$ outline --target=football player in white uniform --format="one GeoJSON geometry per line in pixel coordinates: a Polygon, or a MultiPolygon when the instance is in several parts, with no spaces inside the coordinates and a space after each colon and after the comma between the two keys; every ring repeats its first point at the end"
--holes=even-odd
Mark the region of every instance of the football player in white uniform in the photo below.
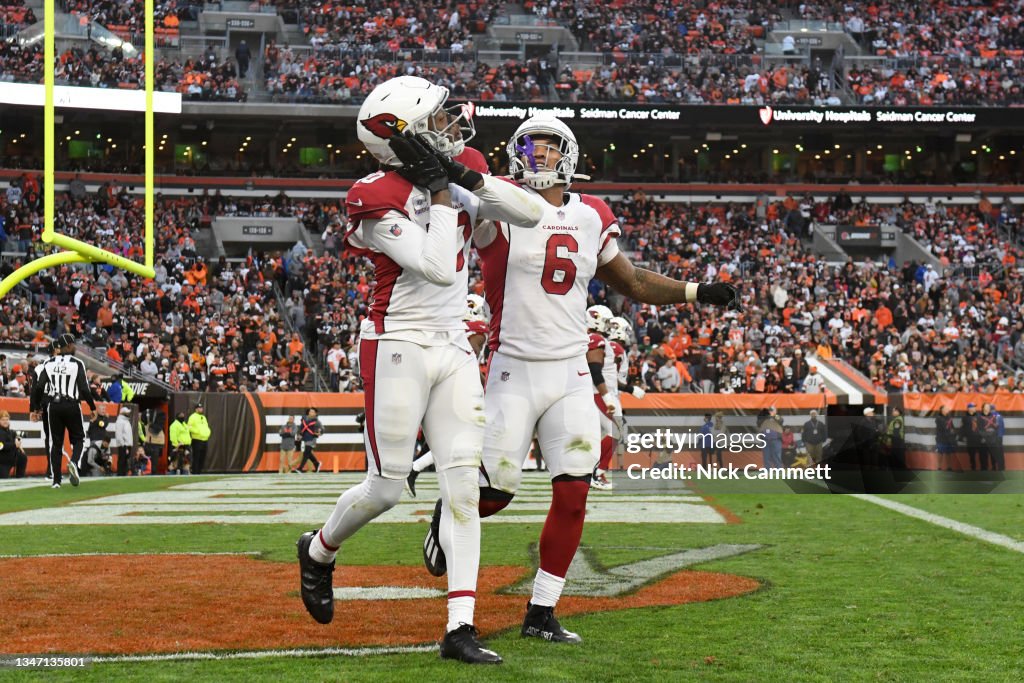
{"type": "MultiPolygon", "coordinates": [[[[471,294],[467,295],[467,308],[463,319],[468,340],[482,368],[484,360],[484,354],[487,331],[487,320],[486,305],[484,299],[478,295],[471,294]]],[[[416,497],[416,484],[419,474],[435,464],[433,454],[429,449],[423,449],[422,454],[413,461],[411,470],[406,481],[406,489],[412,497],[416,497]]]]}
{"type": "MultiPolygon", "coordinates": [[[[635,301],[663,304],[691,301],[729,306],[736,299],[735,289],[726,284],[684,283],[633,266],[617,248],[618,223],[605,202],[596,197],[567,191],[576,174],[579,151],[574,134],[562,121],[539,114],[522,123],[507,146],[512,177],[546,202],[540,225],[521,226],[500,220],[481,227],[474,235],[485,280],[485,292],[491,312],[490,360],[486,392],[486,423],[480,507],[481,517],[493,514],[508,506],[519,486],[522,466],[535,430],[552,478],[552,503],[539,541],[540,565],[521,631],[522,635],[558,642],[579,642],[581,637],[562,628],[553,612],[581,537],[589,484],[599,454],[600,428],[586,356],[588,345],[586,318],[588,282],[596,275],[635,301]]],[[[445,569],[441,552],[425,553],[427,570],[439,576],[445,569]]],[[[439,544],[428,535],[425,545],[436,549],[439,544]]]]}
{"type": "MultiPolygon", "coordinates": [[[[624,317],[613,317],[606,323],[606,335],[614,357],[615,373],[615,380],[605,379],[615,383],[617,387],[616,396],[622,392],[626,392],[639,399],[643,399],[646,394],[645,389],[629,384],[629,360],[627,350],[631,343],[632,327],[624,317]]],[[[610,468],[612,458],[618,447],[624,446],[626,435],[626,424],[620,402],[616,402],[619,411],[611,417],[613,424],[612,447],[606,451],[603,441],[601,457],[591,487],[601,489],[612,489],[612,484],[607,477],[607,472],[610,468]]]]}
{"type": "Polygon", "coordinates": [[[588,347],[586,357],[594,385],[594,398],[598,411],[601,430],[600,439],[600,455],[590,487],[603,490],[610,490],[613,486],[604,474],[610,466],[610,461],[614,451],[615,418],[623,413],[618,396],[618,382],[614,350],[607,336],[610,322],[613,318],[611,310],[602,305],[596,305],[587,309],[587,327],[589,334],[588,347]]]}
{"type": "Polygon", "coordinates": [[[438,542],[452,558],[448,597],[448,627],[441,645],[440,656],[473,663],[499,663],[502,658],[480,645],[473,622],[479,555],[478,477],[483,439],[483,395],[476,360],[466,336],[463,320],[468,284],[466,258],[474,225],[479,218],[535,225],[543,214],[543,201],[519,187],[472,170],[451,160],[465,148],[460,120],[472,128],[467,109],[445,110],[448,90],[420,78],[403,76],[378,85],[362,104],[357,123],[358,137],[384,167],[354,184],[346,198],[350,227],[345,239],[347,248],[374,260],[376,281],[370,312],[360,327],[360,370],[364,385],[366,414],[364,436],[369,465],[365,481],[341,495],[332,514],[320,530],[303,534],[298,543],[302,599],[314,619],[325,624],[333,618],[332,574],[336,554],[341,544],[369,521],[398,503],[410,466],[420,424],[435,458],[442,497],[434,511],[438,542]]]}

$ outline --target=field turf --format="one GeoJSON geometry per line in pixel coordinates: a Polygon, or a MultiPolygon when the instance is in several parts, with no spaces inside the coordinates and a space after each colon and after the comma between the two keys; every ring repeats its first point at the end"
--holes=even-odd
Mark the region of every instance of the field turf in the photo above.
{"type": "MultiPolygon", "coordinates": [[[[586,526],[583,543],[601,568],[608,569],[689,549],[724,544],[757,544],[760,549],[684,569],[756,579],[760,588],[736,597],[664,607],[629,608],[629,595],[619,601],[627,609],[564,617],[563,624],[585,637],[582,646],[561,646],[519,638],[518,628],[485,634],[488,643],[506,659],[503,666],[481,669],[439,660],[435,650],[365,656],[277,655],[256,659],[232,659],[220,650],[212,660],[99,662],[82,669],[35,671],[0,670],[0,680],[167,681],[400,681],[423,680],[464,681],[1017,681],[1024,663],[1020,637],[1024,629],[1024,583],[1020,582],[1021,554],[846,495],[715,494],[714,505],[729,512],[737,523],[597,523],[586,526]]],[[[308,524],[177,524],[34,525],[0,526],[0,555],[21,557],[53,553],[258,553],[260,563],[294,563],[294,541],[308,524]]],[[[890,499],[1024,541],[1024,495],[902,495],[890,499]]],[[[155,492],[183,484],[182,478],[158,477],[85,482],[81,488],[0,490],[0,525],[4,513],[41,510],[58,505],[75,515],[74,501],[95,501],[117,494],[155,492]]],[[[419,567],[423,523],[376,523],[346,543],[339,564],[419,567]]],[[[531,547],[540,535],[539,523],[485,523],[481,564],[533,566],[531,547]]],[[[18,604],[0,603],[0,622],[18,613],[18,604]]],[[[362,618],[339,605],[336,621],[362,618]]],[[[338,482],[332,475],[309,476],[303,482],[338,482]]],[[[613,494],[593,494],[592,505],[615,499],[613,494]]],[[[345,566],[339,566],[334,585],[345,585],[345,566]]],[[[428,607],[443,612],[443,599],[435,598],[428,607]]],[[[69,642],[58,652],[83,652],[69,642]]],[[[132,607],[130,590],[124,596],[126,610],[132,607]]],[[[209,477],[230,487],[232,479],[209,477]]],[[[440,634],[428,633],[423,644],[440,634]]]]}

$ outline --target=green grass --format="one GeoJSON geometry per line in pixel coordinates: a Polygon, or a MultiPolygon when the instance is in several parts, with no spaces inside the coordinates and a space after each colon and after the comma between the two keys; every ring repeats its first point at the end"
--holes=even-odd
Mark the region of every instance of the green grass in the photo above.
{"type": "MultiPolygon", "coordinates": [[[[1020,579],[1021,555],[849,497],[778,495],[717,495],[715,501],[743,519],[738,525],[594,524],[587,527],[584,540],[602,565],[613,566],[682,549],[725,543],[760,543],[766,548],[693,568],[759,578],[763,585],[760,591],[738,598],[666,608],[628,610],[565,618],[565,625],[586,638],[582,646],[564,647],[520,639],[515,631],[489,638],[488,643],[507,659],[503,666],[483,671],[438,660],[435,653],[350,658],[338,657],[106,664],[72,672],[15,672],[10,679],[196,681],[410,681],[415,679],[451,681],[634,681],[1017,681],[1021,665],[1020,634],[1024,625],[1024,591],[1020,579]]],[[[286,525],[180,525],[83,527],[62,535],[61,552],[260,551],[266,561],[293,562],[294,540],[303,528],[286,525]]],[[[364,530],[344,546],[342,563],[418,565],[423,525],[381,524],[364,530]]],[[[1021,514],[1024,496],[996,495],[984,497],[902,496],[898,500],[1005,534],[1021,514]]],[[[540,525],[484,525],[483,564],[530,564],[529,546],[538,539],[540,525]]],[[[55,528],[0,527],[0,553],[52,553],[55,528]]],[[[0,509],[10,498],[27,492],[0,495],[0,509]]]]}

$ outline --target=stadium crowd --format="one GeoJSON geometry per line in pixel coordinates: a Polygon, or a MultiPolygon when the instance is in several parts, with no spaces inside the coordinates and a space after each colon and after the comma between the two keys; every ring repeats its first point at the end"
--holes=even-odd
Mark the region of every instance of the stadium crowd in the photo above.
{"type": "MultiPolygon", "coordinates": [[[[808,381],[816,357],[845,359],[886,390],[1024,389],[1024,289],[1016,267],[1024,256],[1019,244],[1019,215],[1012,205],[994,206],[983,197],[974,204],[909,203],[890,205],[856,203],[843,192],[827,203],[808,197],[743,204],[677,204],[656,202],[638,191],[610,204],[624,231],[619,244],[639,262],[680,280],[731,280],[741,288],[744,304],[739,311],[697,311],[693,306],[640,307],[592,283],[592,300],[623,312],[634,326],[635,342],[629,351],[632,381],[656,391],[782,392],[820,390],[819,380],[808,381]],[[917,264],[827,264],[810,252],[802,238],[809,222],[895,225],[928,246],[945,267],[935,269],[917,264]]],[[[292,389],[306,386],[305,345],[336,388],[357,387],[355,335],[373,290],[372,264],[343,250],[344,217],[335,202],[298,201],[285,195],[241,199],[206,192],[191,198],[157,197],[157,279],[148,281],[102,266],[69,266],[32,277],[19,299],[5,300],[3,320],[11,339],[34,341],[69,330],[125,366],[177,386],[203,390],[292,389]],[[312,252],[301,243],[283,254],[253,254],[243,263],[206,263],[196,251],[194,234],[215,215],[294,216],[323,239],[324,251],[312,252]],[[285,305],[280,309],[272,287],[279,284],[285,305]]],[[[77,179],[58,199],[59,230],[133,259],[142,256],[141,200],[108,183],[92,194],[77,179]]],[[[40,178],[25,173],[0,195],[0,249],[17,255],[6,272],[40,253],[40,178]]],[[[471,259],[471,291],[483,291],[479,268],[471,259]]]]}
{"type": "MultiPolygon", "coordinates": [[[[554,55],[517,64],[477,61],[473,39],[500,13],[496,4],[486,2],[432,6],[407,0],[393,5],[376,0],[365,5],[271,2],[284,17],[297,17],[313,51],[296,57],[288,47],[270,43],[263,58],[267,94],[275,101],[318,103],[357,103],[381,80],[403,72],[431,77],[453,89],[454,96],[483,101],[607,101],[698,104],[841,104],[843,90],[858,104],[882,106],[918,105],[1007,106],[1024,102],[1021,68],[1024,46],[1017,2],[1005,0],[980,6],[970,0],[868,3],[861,12],[847,3],[829,2],[802,3],[792,8],[803,18],[829,21],[842,27],[872,55],[885,58],[881,63],[850,60],[842,89],[819,62],[762,65],[759,42],[781,17],[785,2],[761,3],[745,0],[706,3],[693,1],[653,5],[617,2],[523,3],[544,20],[563,24],[575,34],[582,49],[604,53],[612,58],[603,66],[581,68],[554,55]]],[[[189,99],[245,101],[233,60],[204,57],[194,60],[161,60],[158,89],[180,91],[189,99]]],[[[143,77],[139,60],[78,49],[62,54],[61,78],[76,85],[135,88],[143,77]]],[[[127,36],[141,31],[141,1],[66,0],[65,7],[127,36]]],[[[40,81],[38,45],[26,48],[0,43],[0,80],[40,81]]],[[[196,2],[157,2],[157,17],[163,31],[176,31],[180,20],[196,19],[201,8],[196,2]]],[[[3,8],[3,21],[13,25],[33,19],[20,0],[3,8]]]]}
{"type": "Polygon", "coordinates": [[[455,52],[472,49],[472,35],[483,33],[496,14],[497,4],[483,0],[472,3],[426,3],[407,0],[392,2],[372,0],[357,5],[324,1],[300,3],[300,25],[315,49],[326,46],[341,50],[356,49],[370,51],[384,46],[394,51],[404,48],[422,48],[428,50],[449,49],[455,52]]]}

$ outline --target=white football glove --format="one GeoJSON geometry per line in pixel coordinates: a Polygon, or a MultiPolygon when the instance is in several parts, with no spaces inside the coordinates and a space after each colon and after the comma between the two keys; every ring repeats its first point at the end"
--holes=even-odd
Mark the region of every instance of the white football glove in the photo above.
{"type": "Polygon", "coordinates": [[[632,396],[637,399],[643,399],[646,395],[646,391],[637,385],[632,388],[632,396]]]}

